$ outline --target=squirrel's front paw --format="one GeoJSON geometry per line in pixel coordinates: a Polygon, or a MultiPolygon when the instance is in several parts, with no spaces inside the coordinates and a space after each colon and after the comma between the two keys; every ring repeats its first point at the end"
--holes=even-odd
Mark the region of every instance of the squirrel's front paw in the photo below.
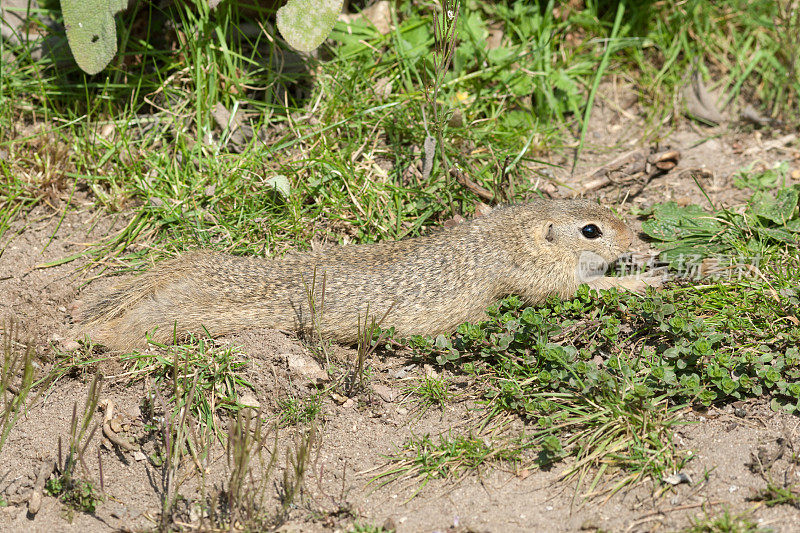
{"type": "Polygon", "coordinates": [[[648,287],[661,288],[666,280],[667,276],[665,271],[652,271],[645,274],[641,274],[618,277],[603,277],[589,283],[590,288],[598,289],[609,289],[613,287],[622,290],[632,291],[640,294],[645,292],[648,287]]]}
{"type": "Polygon", "coordinates": [[[659,271],[649,271],[643,274],[627,276],[619,279],[623,280],[621,286],[627,289],[639,293],[644,293],[648,287],[661,288],[667,280],[667,275],[666,271],[659,271]]]}

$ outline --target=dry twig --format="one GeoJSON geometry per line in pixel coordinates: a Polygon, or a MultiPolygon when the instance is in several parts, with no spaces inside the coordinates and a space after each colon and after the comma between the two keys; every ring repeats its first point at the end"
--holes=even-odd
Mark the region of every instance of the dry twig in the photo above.
{"type": "Polygon", "coordinates": [[[652,178],[670,171],[678,165],[681,155],[678,150],[671,150],[653,153],[650,149],[638,149],[627,153],[585,175],[577,181],[584,183],[574,194],[574,196],[581,196],[587,193],[596,191],[612,183],[625,186],[629,186],[639,182],[639,187],[631,195],[639,194],[652,178]]]}

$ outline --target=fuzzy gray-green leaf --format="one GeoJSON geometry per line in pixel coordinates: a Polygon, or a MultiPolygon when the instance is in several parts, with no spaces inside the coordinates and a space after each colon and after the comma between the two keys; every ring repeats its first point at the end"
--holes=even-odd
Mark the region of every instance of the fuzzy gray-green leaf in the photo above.
{"type": "Polygon", "coordinates": [[[104,69],[116,53],[117,47],[114,14],[127,6],[127,0],[61,0],[61,4],[65,27],[70,48],[75,59],[80,68],[89,74],[95,74],[104,69]]]}
{"type": "Polygon", "coordinates": [[[277,11],[277,25],[280,32],[289,45],[302,52],[309,52],[319,46],[330,33],[342,8],[343,0],[290,0],[286,5],[277,11]]]}

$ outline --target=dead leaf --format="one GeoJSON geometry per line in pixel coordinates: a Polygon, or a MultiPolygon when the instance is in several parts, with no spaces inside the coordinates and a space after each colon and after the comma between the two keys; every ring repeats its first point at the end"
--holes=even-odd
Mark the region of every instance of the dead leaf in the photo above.
{"type": "Polygon", "coordinates": [[[253,135],[252,129],[245,122],[243,109],[239,108],[234,116],[222,103],[217,102],[211,112],[214,119],[223,132],[227,133],[227,143],[234,152],[240,153],[245,146],[247,142],[253,135]]]}
{"type": "Polygon", "coordinates": [[[382,35],[387,35],[391,30],[391,21],[390,2],[387,0],[382,0],[370,6],[358,13],[347,14],[343,13],[338,16],[338,20],[343,22],[349,24],[356,20],[363,18],[370,22],[377,30],[382,35]]]}
{"type": "Polygon", "coordinates": [[[488,32],[488,36],[486,42],[486,50],[493,50],[501,47],[504,36],[504,32],[502,28],[502,24],[498,23],[489,27],[488,32]]]}
{"type": "Polygon", "coordinates": [[[772,119],[764,116],[759,113],[752,105],[748,104],[745,108],[740,114],[741,120],[753,123],[754,124],[764,126],[772,123],[772,119]]]}
{"type": "Polygon", "coordinates": [[[379,78],[375,84],[374,89],[375,94],[382,100],[388,99],[392,92],[393,86],[393,79],[387,76],[379,78]]]}
{"type": "Polygon", "coordinates": [[[391,30],[391,23],[390,2],[387,0],[382,0],[364,9],[361,13],[362,16],[372,23],[381,35],[387,35],[391,30]]]}
{"type": "Polygon", "coordinates": [[[423,144],[424,156],[423,170],[422,174],[424,180],[428,180],[431,174],[433,166],[433,162],[436,146],[436,140],[430,136],[426,136],[423,144]]]}
{"type": "Polygon", "coordinates": [[[691,83],[684,86],[683,93],[684,98],[689,115],[708,123],[716,125],[724,123],[726,119],[720,112],[717,105],[718,99],[710,93],[703,82],[702,77],[699,71],[696,69],[692,72],[691,79],[691,83]]]}
{"type": "Polygon", "coordinates": [[[477,202],[475,205],[475,218],[487,215],[493,211],[492,207],[482,202],[477,202]]]}

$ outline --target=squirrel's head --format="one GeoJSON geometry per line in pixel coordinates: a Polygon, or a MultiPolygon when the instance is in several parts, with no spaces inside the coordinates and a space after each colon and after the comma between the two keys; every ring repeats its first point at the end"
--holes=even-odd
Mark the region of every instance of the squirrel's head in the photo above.
{"type": "Polygon", "coordinates": [[[527,206],[537,215],[534,222],[527,230],[535,248],[552,251],[548,255],[574,269],[578,282],[588,281],[603,274],[610,263],[616,260],[629,249],[633,239],[632,231],[608,209],[588,200],[551,200],[547,201],[537,201],[527,206]]]}

